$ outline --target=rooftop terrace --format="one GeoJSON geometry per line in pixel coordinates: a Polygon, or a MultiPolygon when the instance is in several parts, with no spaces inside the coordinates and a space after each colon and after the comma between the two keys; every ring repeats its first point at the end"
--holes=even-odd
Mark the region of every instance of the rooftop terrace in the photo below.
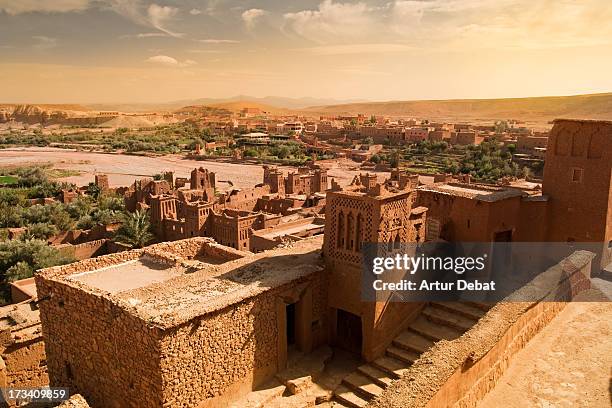
{"type": "Polygon", "coordinates": [[[445,183],[443,184],[434,184],[421,187],[418,190],[433,192],[482,201],[487,202],[494,202],[514,197],[521,197],[527,194],[520,189],[508,187],[500,187],[480,185],[455,183],[445,183]]]}
{"type": "Polygon", "coordinates": [[[108,255],[43,270],[39,274],[39,278],[62,283],[104,298],[151,324],[164,328],[172,327],[199,316],[216,311],[292,281],[301,279],[323,268],[320,253],[323,238],[319,236],[291,244],[291,246],[257,254],[251,254],[220,245],[208,238],[200,237],[154,245],[143,249],[108,255]]]}

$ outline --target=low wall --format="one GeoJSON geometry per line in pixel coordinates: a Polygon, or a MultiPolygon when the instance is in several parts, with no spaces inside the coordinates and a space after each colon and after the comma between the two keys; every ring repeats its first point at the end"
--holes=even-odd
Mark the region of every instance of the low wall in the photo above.
{"type": "Polygon", "coordinates": [[[452,341],[441,341],[421,356],[399,380],[395,382],[369,405],[373,407],[456,407],[461,408],[474,407],[496,384],[509,366],[512,358],[522,348],[565,307],[566,303],[581,291],[590,288],[590,270],[594,254],[586,251],[578,251],[543,273],[503,302],[498,303],[471,329],[459,338],[452,341]],[[513,300],[524,299],[526,294],[534,296],[535,302],[521,302],[513,300]]]}
{"type": "Polygon", "coordinates": [[[81,260],[101,255],[104,255],[109,253],[107,246],[108,239],[102,239],[74,245],[69,243],[60,244],[53,247],[57,249],[64,255],[72,257],[77,260],[81,260]]]}

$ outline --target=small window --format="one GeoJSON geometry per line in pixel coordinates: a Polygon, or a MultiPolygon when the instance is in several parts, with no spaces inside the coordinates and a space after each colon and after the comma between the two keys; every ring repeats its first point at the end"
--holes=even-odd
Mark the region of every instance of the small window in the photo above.
{"type": "Polygon", "coordinates": [[[69,362],[65,361],[65,374],[67,379],[69,380],[73,380],[73,375],[71,366],[69,362]]]}
{"type": "Polygon", "coordinates": [[[582,182],[583,174],[583,169],[577,168],[573,168],[572,171],[572,182],[580,183],[582,182]]]}

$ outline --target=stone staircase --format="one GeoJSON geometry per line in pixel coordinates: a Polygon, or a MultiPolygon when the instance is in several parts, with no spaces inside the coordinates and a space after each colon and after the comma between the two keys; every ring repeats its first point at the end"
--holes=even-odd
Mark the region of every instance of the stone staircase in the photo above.
{"type": "Polygon", "coordinates": [[[424,352],[433,346],[435,342],[443,339],[448,340],[456,339],[469,329],[490,309],[490,305],[468,302],[432,302],[425,307],[417,319],[410,324],[407,329],[398,335],[386,350],[385,355],[367,364],[361,366],[343,379],[341,385],[334,390],[334,399],[335,405],[341,407],[362,408],[371,400],[382,393],[390,384],[394,380],[401,378],[406,371],[420,356],[424,352]]]}

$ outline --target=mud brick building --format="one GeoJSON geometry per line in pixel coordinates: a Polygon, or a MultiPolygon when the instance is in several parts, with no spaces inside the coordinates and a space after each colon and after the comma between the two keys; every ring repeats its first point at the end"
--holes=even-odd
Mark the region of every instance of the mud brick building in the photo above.
{"type": "Polygon", "coordinates": [[[286,177],[277,169],[264,166],[264,183],[253,188],[220,192],[215,191],[216,175],[203,168],[192,170],[189,188],[173,181],[173,174],[163,180],[138,180],[125,194],[126,207],[132,210],[149,208],[152,227],[158,239],[164,241],[200,236],[210,236],[218,242],[236,249],[251,250],[251,238],[255,230],[271,228],[286,221],[281,217],[297,214],[306,208],[309,212],[308,216],[321,211],[325,203],[324,193],[328,184],[326,171],[317,169],[300,168],[297,173],[291,173],[286,177]]]}
{"type": "Polygon", "coordinates": [[[263,185],[270,185],[270,192],[273,193],[305,195],[310,195],[316,193],[324,193],[328,188],[328,182],[326,169],[316,169],[312,170],[307,167],[299,167],[297,172],[289,172],[286,177],[277,167],[264,165],[263,185]]]}
{"type": "MultiPolygon", "coordinates": [[[[309,237],[257,255],[242,250],[246,236],[228,239],[244,226],[249,231],[259,227],[262,250],[275,234],[265,223],[275,219],[252,214],[263,196],[256,199],[257,191],[271,193],[270,184],[225,195],[220,200],[206,201],[195,192],[191,200],[174,192],[167,201],[165,194],[145,196],[143,200],[160,200],[155,210],[163,216],[163,225],[176,225],[178,234],[184,234],[188,212],[192,210],[200,232],[207,233],[208,223],[199,224],[201,216],[211,220],[216,239],[237,249],[200,237],[164,243],[42,270],[35,276],[50,384],[65,387],[82,394],[93,407],[226,407],[284,369],[293,350],[306,353],[325,343],[360,355],[365,364],[345,378],[333,394],[342,401],[361,407],[390,385],[380,378],[401,379],[413,362],[418,370],[432,365],[431,353],[420,359],[423,348],[436,353],[458,338],[458,345],[492,336],[488,329],[500,322],[499,308],[476,303],[459,305],[396,301],[391,293],[369,301],[362,297],[363,248],[369,243],[378,243],[379,255],[392,254],[404,243],[417,243],[429,240],[488,241],[594,242],[601,246],[594,269],[599,270],[610,263],[612,217],[611,158],[612,122],[557,120],[551,130],[542,192],[515,187],[445,182],[417,188],[417,177],[395,170],[383,184],[373,175],[361,174],[344,190],[334,182],[326,197],[324,236],[309,237]],[[460,336],[473,329],[486,331],[486,335],[460,336]],[[483,315],[491,316],[481,324],[475,325],[483,315]],[[431,348],[435,341],[449,340],[431,348]],[[255,206],[249,214],[244,207],[255,206]]],[[[453,378],[467,373],[475,383],[494,384],[498,373],[490,367],[505,367],[509,358],[504,354],[509,342],[499,344],[500,354],[483,354],[474,361],[473,344],[444,355],[443,362],[456,355],[453,378]],[[478,373],[469,370],[468,361],[478,363],[478,373]],[[488,362],[491,355],[503,363],[488,362]]],[[[589,287],[592,254],[580,251],[549,270],[551,280],[581,289],[589,287]]],[[[540,311],[559,307],[556,287],[549,303],[534,302],[521,321],[510,319],[500,333],[523,339],[522,326],[532,335],[542,327],[540,311]]],[[[305,231],[321,227],[321,219],[289,224],[305,231]]],[[[451,375],[443,367],[424,382],[429,390],[437,375],[451,375]]],[[[453,392],[459,388],[450,380],[453,392]]]]}
{"type": "Polygon", "coordinates": [[[392,303],[385,299],[380,302],[362,302],[361,277],[363,265],[363,249],[366,244],[387,243],[388,253],[399,247],[402,242],[420,242],[425,240],[425,224],[427,208],[415,206],[417,192],[414,188],[419,176],[401,176],[396,171],[395,176],[401,180],[388,180],[385,184],[375,183],[375,179],[367,175],[357,176],[346,190],[333,189],[327,195],[324,254],[329,275],[329,290],[336,295],[329,298],[331,337],[333,343],[362,355],[368,361],[380,355],[395,335],[404,328],[402,324],[419,311],[421,305],[406,303],[392,303]]]}
{"type": "Polygon", "coordinates": [[[41,301],[40,307],[51,385],[65,386],[83,395],[92,406],[109,408],[227,406],[227,399],[249,391],[285,367],[289,347],[307,352],[326,341],[326,284],[319,250],[322,240],[315,238],[297,243],[291,248],[255,255],[251,255],[219,245],[207,238],[193,238],[97,258],[45,270],[35,277],[41,301]]]}
{"type": "Polygon", "coordinates": [[[547,240],[555,242],[596,242],[602,245],[601,256],[592,263],[604,266],[612,264],[612,121],[556,120],[550,133],[545,163],[542,194],[548,197],[549,201],[547,212],[547,240]]]}
{"type": "MultiPolygon", "coordinates": [[[[33,298],[24,300],[18,303],[0,307],[0,387],[38,387],[47,385],[49,381],[47,370],[45,351],[38,307],[35,302],[36,297],[34,289],[33,298]]],[[[33,285],[28,279],[28,286],[33,285]]]]}
{"type": "Polygon", "coordinates": [[[577,243],[595,243],[600,246],[597,257],[593,262],[594,274],[612,264],[612,122],[605,121],[573,120],[560,119],[555,121],[549,136],[541,192],[509,186],[492,186],[467,183],[439,183],[419,188],[418,205],[428,208],[427,234],[429,239],[439,238],[451,241],[481,242],[502,241],[577,243]]]}

